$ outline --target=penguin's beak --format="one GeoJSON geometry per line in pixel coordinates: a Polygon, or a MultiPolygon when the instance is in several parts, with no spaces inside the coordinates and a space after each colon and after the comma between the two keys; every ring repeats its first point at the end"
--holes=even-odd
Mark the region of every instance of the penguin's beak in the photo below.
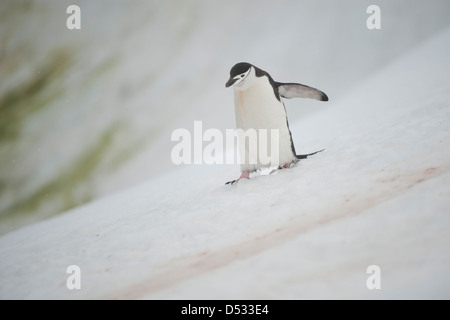
{"type": "Polygon", "coordinates": [[[237,79],[230,77],[230,79],[226,82],[225,86],[228,87],[232,86],[237,80],[237,79]]]}

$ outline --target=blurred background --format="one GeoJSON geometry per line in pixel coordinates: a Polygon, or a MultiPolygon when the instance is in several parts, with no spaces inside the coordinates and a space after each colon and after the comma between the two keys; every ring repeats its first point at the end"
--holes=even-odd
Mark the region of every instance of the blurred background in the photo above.
{"type": "Polygon", "coordinates": [[[450,25],[450,2],[446,0],[419,1],[405,0],[367,1],[363,0],[223,1],[190,0],[186,1],[61,1],[1,0],[0,8],[0,234],[55,215],[74,207],[145,181],[175,168],[170,159],[170,152],[174,144],[169,137],[175,128],[193,129],[193,120],[203,120],[203,128],[235,128],[233,93],[224,86],[232,66],[239,61],[247,61],[269,72],[275,80],[283,82],[300,82],[320,89],[327,93],[331,101],[325,106],[306,100],[286,107],[291,121],[313,112],[318,108],[333,108],[333,102],[351,94],[353,87],[450,25]],[[381,30],[370,30],[366,28],[367,8],[371,3],[381,7],[381,30]],[[67,7],[76,3],[81,9],[81,30],[70,30],[66,27],[67,7]]]}

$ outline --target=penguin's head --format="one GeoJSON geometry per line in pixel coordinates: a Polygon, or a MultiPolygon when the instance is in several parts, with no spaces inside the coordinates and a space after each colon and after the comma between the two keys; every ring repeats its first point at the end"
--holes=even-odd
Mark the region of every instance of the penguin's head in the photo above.
{"type": "Polygon", "coordinates": [[[226,87],[234,86],[237,90],[244,90],[248,88],[256,77],[255,72],[255,67],[250,64],[245,62],[241,62],[233,66],[230,71],[230,76],[229,80],[225,84],[226,87]]]}

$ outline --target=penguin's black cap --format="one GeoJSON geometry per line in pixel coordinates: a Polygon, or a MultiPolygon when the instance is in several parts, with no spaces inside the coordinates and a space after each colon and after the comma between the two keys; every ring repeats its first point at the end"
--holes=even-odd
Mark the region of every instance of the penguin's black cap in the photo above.
{"type": "Polygon", "coordinates": [[[250,63],[244,62],[240,62],[233,66],[230,71],[230,77],[234,77],[240,74],[244,73],[249,70],[252,66],[250,63]]]}
{"type": "Polygon", "coordinates": [[[245,62],[241,62],[236,64],[231,68],[230,73],[230,77],[226,84],[224,85],[227,87],[229,87],[234,84],[234,83],[238,80],[233,78],[236,77],[236,76],[246,72],[253,66],[249,63],[245,62]]]}

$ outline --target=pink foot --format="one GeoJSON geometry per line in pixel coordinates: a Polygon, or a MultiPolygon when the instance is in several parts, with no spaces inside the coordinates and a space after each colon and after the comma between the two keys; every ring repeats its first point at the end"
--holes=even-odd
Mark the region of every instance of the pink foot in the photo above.
{"type": "Polygon", "coordinates": [[[282,166],[279,166],[278,169],[287,169],[291,167],[291,163],[287,163],[282,166]]]}
{"type": "Polygon", "coordinates": [[[241,175],[237,180],[233,180],[226,183],[226,185],[228,184],[232,184],[236,183],[240,180],[244,178],[246,179],[250,179],[250,172],[248,171],[243,171],[241,175]]]}

